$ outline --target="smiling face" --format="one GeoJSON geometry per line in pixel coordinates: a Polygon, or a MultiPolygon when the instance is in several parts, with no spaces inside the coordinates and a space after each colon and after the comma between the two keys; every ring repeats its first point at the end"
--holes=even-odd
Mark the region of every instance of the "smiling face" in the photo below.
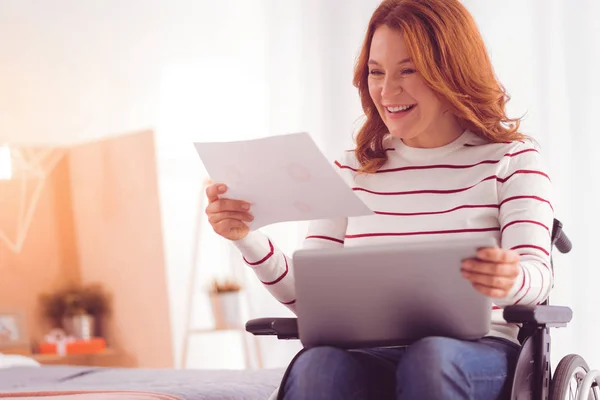
{"type": "Polygon", "coordinates": [[[416,69],[401,32],[383,25],[375,30],[370,49],[368,66],[369,70],[368,84],[370,96],[387,128],[392,136],[402,139],[407,145],[415,147],[436,147],[444,145],[456,139],[463,131],[454,115],[449,110],[447,103],[434,92],[416,69]]]}

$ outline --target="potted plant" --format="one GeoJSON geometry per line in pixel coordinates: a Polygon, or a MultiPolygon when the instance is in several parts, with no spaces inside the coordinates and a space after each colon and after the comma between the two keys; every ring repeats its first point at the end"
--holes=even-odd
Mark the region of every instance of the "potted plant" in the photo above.
{"type": "Polygon", "coordinates": [[[215,328],[220,329],[237,328],[241,326],[241,307],[240,300],[241,285],[231,278],[220,280],[214,278],[209,293],[215,321],[215,328]]]}
{"type": "Polygon", "coordinates": [[[95,283],[87,285],[70,285],[49,294],[43,294],[40,298],[40,302],[42,313],[54,328],[61,328],[65,330],[67,334],[71,335],[79,339],[88,340],[93,337],[98,336],[103,336],[103,319],[110,311],[109,304],[110,306],[111,297],[100,284],[95,283]]]}

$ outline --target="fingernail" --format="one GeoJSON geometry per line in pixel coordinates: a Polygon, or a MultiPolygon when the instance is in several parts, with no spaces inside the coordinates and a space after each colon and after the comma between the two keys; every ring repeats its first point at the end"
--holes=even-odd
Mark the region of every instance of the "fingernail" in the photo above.
{"type": "Polygon", "coordinates": [[[242,204],[241,208],[244,210],[248,210],[250,209],[250,205],[248,204],[242,204]]]}
{"type": "Polygon", "coordinates": [[[218,192],[221,193],[225,193],[226,191],[226,186],[224,185],[220,185],[218,188],[218,192]]]}

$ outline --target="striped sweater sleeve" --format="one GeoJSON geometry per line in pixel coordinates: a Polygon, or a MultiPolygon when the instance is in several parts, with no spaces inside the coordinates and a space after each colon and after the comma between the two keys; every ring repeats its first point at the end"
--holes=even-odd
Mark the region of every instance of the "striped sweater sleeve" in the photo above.
{"type": "Polygon", "coordinates": [[[520,258],[520,272],[511,291],[506,299],[496,299],[495,303],[501,307],[512,305],[535,305],[545,301],[553,285],[553,276],[550,263],[551,241],[551,234],[554,216],[551,200],[551,181],[545,170],[542,159],[538,151],[529,144],[520,144],[516,151],[520,156],[510,158],[498,177],[499,215],[501,230],[501,247],[519,252],[520,258]]]}
{"type": "MultiPolygon", "coordinates": [[[[253,269],[257,277],[274,297],[274,298],[295,312],[296,298],[294,280],[294,267],[292,258],[281,251],[273,240],[259,231],[252,231],[245,238],[233,242],[240,251],[246,264],[253,269]]],[[[347,218],[337,218],[311,221],[309,225],[307,235],[303,242],[302,248],[322,248],[343,247],[347,224],[347,218]]],[[[352,172],[335,168],[348,183],[352,177],[352,172]]]]}

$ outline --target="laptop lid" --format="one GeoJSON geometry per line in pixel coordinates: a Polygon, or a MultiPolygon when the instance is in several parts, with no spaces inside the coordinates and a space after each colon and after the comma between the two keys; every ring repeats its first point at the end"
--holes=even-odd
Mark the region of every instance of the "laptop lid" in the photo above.
{"type": "Polygon", "coordinates": [[[300,250],[293,255],[297,300],[296,305],[300,340],[305,347],[329,345],[349,348],[406,345],[426,336],[445,336],[463,339],[477,339],[487,334],[490,329],[492,300],[476,291],[460,272],[461,261],[466,258],[474,257],[478,248],[498,246],[494,238],[471,238],[466,239],[415,244],[393,244],[372,246],[300,250]]]}

